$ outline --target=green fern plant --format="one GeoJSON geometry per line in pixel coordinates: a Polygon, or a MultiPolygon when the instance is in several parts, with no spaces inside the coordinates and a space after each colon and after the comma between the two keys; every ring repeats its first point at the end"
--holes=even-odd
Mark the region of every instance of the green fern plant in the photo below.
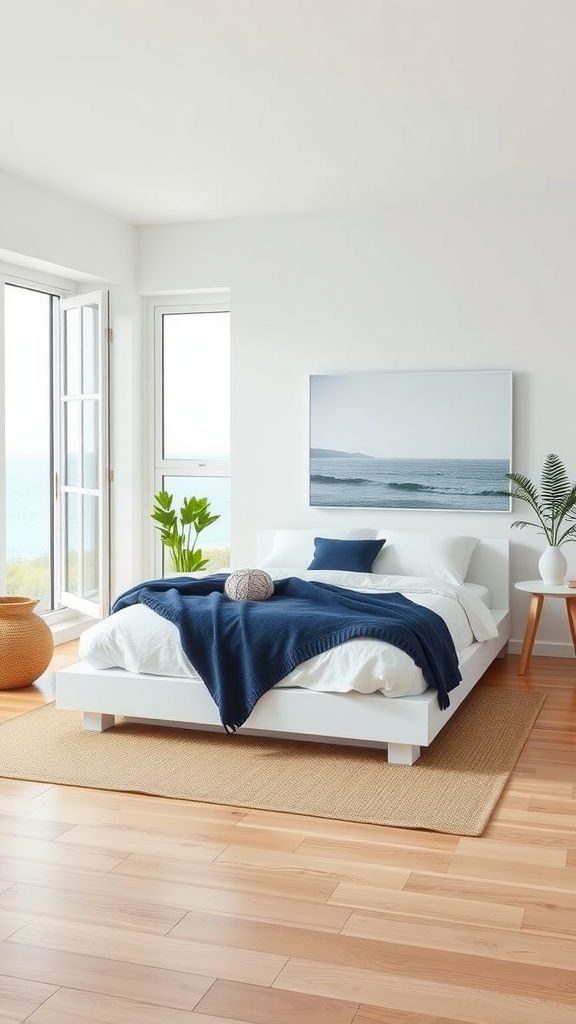
{"type": "Polygon", "coordinates": [[[515,520],[510,526],[520,529],[538,526],[550,546],[559,547],[565,543],[576,540],[576,484],[570,482],[563,462],[556,454],[547,454],[542,470],[540,488],[526,475],[516,472],[505,474],[513,485],[509,491],[500,492],[504,496],[527,502],[539,523],[528,520],[515,520]]]}
{"type": "Polygon", "coordinates": [[[159,530],[161,542],[169,549],[174,571],[187,573],[202,570],[208,562],[201,549],[196,547],[199,534],[205,529],[221,517],[217,514],[211,515],[209,498],[185,497],[178,515],[173,506],[173,496],[166,491],[161,490],[154,495],[154,505],[151,517],[155,523],[155,528],[159,530]]]}

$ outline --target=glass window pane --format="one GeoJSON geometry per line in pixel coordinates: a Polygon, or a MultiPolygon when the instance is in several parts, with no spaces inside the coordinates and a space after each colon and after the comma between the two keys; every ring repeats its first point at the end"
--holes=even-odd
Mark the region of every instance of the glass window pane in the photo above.
{"type": "Polygon", "coordinates": [[[99,403],[95,400],[86,400],[82,402],[83,426],[83,486],[87,488],[96,489],[98,485],[99,464],[98,435],[98,413],[99,403]]]}
{"type": "Polygon", "coordinates": [[[81,401],[67,401],[65,405],[64,441],[65,445],[65,457],[64,462],[65,478],[64,483],[70,486],[80,486],[80,463],[81,435],[80,431],[81,421],[81,401]]]}
{"type": "Polygon", "coordinates": [[[6,284],[4,291],[5,299],[5,377],[0,402],[5,410],[6,563],[8,595],[29,596],[38,600],[37,612],[48,611],[52,606],[52,472],[51,449],[51,338],[52,298],[48,294],[6,284]]]}
{"type": "Polygon", "coordinates": [[[99,336],[99,314],[98,307],[94,305],[82,306],[82,392],[86,394],[99,393],[98,368],[99,336]]]}
{"type": "Polygon", "coordinates": [[[78,571],[78,530],[80,497],[76,494],[65,494],[65,539],[64,543],[65,555],[64,561],[65,567],[65,585],[64,589],[73,594],[78,594],[79,590],[78,571]]]}
{"type": "Polygon", "coordinates": [[[81,390],[81,375],[79,313],[78,308],[72,308],[65,311],[65,341],[64,352],[65,362],[64,385],[64,395],[79,394],[81,390]]]}
{"type": "MultiPolygon", "coordinates": [[[[173,508],[178,512],[182,505],[184,497],[208,498],[210,502],[210,514],[221,516],[218,520],[199,533],[196,547],[201,549],[208,562],[206,570],[214,571],[230,565],[230,479],[226,477],[171,477],[163,477],[163,489],[173,495],[173,508]]],[[[164,570],[172,571],[169,550],[163,545],[164,570]]]]}
{"type": "Polygon", "coordinates": [[[163,314],[163,372],[164,446],[163,457],[167,459],[217,459],[228,460],[230,456],[230,314],[226,312],[192,313],[163,314]]]}
{"type": "Polygon", "coordinates": [[[98,575],[99,557],[99,533],[98,510],[99,502],[96,496],[85,495],[82,500],[83,512],[83,597],[88,598],[93,598],[98,595],[99,585],[98,575]]]}

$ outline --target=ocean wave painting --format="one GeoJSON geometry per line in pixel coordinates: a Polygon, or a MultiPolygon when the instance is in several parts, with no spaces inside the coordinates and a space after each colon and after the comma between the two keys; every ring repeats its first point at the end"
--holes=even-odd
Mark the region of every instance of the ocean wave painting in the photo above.
{"type": "Polygon", "coordinates": [[[310,466],[310,504],[319,507],[370,507],[404,509],[474,510],[509,511],[509,500],[496,493],[507,488],[506,474],[509,470],[509,462],[505,460],[380,459],[358,456],[327,458],[317,458],[311,453],[310,466]]]}
{"type": "Polygon", "coordinates": [[[508,371],[440,371],[422,372],[329,375],[311,376],[310,435],[310,506],[335,507],[509,512],[511,500],[500,492],[508,491],[507,473],[511,472],[512,374],[508,371]]]}

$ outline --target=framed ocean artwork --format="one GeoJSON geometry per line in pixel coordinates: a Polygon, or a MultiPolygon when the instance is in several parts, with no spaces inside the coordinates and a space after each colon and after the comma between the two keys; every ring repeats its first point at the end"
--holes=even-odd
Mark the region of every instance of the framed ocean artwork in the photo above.
{"type": "Polygon", "coordinates": [[[413,371],[311,375],[310,382],[310,506],[337,507],[510,512],[511,499],[498,493],[509,488],[506,474],[511,471],[512,435],[512,371],[480,370],[476,371],[413,371]]]}

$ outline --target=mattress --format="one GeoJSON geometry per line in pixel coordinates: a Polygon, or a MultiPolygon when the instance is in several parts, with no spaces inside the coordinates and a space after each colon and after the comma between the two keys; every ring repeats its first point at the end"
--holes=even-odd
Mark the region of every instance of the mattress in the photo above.
{"type": "MultiPolygon", "coordinates": [[[[79,653],[82,660],[95,669],[120,668],[147,675],[186,677],[193,681],[202,682],[182,649],[177,627],[144,605],[136,604],[124,608],[86,630],[80,640],[79,653]]],[[[342,693],[352,691],[381,694],[386,697],[401,697],[421,693],[428,688],[421,671],[409,656],[398,648],[378,640],[355,638],[304,662],[278,683],[277,687],[302,687],[319,691],[342,693]]],[[[459,656],[474,642],[497,635],[496,625],[489,611],[490,597],[488,590],[476,584],[455,585],[428,578],[382,576],[338,571],[309,571],[298,573],[267,569],[275,580],[289,575],[368,592],[399,592],[415,602],[431,609],[444,618],[459,656]]]]}

